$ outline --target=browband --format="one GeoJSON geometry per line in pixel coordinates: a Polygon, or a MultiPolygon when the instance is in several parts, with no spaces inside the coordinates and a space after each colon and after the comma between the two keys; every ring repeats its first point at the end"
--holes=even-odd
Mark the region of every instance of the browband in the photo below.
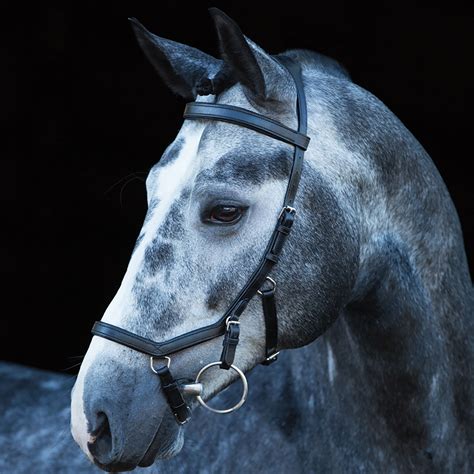
{"type": "Polygon", "coordinates": [[[212,103],[198,102],[187,103],[183,116],[186,119],[197,119],[201,118],[227,122],[246,127],[279,140],[306,150],[309,144],[310,139],[305,135],[293,130],[270,118],[266,117],[236,106],[212,103]]]}
{"type": "MultiPolygon", "coordinates": [[[[301,175],[304,152],[307,148],[310,140],[307,136],[307,116],[306,103],[299,65],[284,57],[275,58],[286,67],[295,81],[297,96],[298,130],[293,130],[272,119],[241,108],[229,105],[195,102],[187,104],[184,113],[184,119],[198,119],[223,121],[246,127],[294,146],[294,157],[282,208],[260,263],[223,316],[215,323],[189,332],[163,342],[156,342],[102,321],[95,322],[92,333],[154,357],[168,356],[172,354],[222,335],[226,334],[222,362],[224,369],[231,365],[238,340],[238,330],[233,337],[230,331],[250,301],[261,288],[278,259],[293,224],[296,211],[293,206],[301,175]]],[[[276,358],[278,330],[274,302],[268,297],[264,304],[264,310],[266,329],[266,361],[276,358]]],[[[262,289],[261,294],[266,294],[270,297],[274,296],[262,289]]]]}

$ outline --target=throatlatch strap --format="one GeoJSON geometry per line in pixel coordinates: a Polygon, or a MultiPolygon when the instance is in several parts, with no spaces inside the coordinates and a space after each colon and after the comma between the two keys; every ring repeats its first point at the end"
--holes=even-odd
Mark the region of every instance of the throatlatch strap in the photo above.
{"type": "Polygon", "coordinates": [[[177,383],[171,373],[168,367],[165,364],[162,368],[154,369],[160,378],[162,390],[173,413],[179,423],[182,424],[186,423],[190,417],[190,411],[182,396],[177,383]]]}

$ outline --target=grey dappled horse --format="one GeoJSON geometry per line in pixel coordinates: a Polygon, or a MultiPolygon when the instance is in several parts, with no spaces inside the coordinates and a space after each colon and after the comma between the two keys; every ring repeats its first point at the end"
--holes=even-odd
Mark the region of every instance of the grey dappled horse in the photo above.
{"type": "MultiPolygon", "coordinates": [[[[171,460],[158,462],[160,472],[363,472],[473,472],[473,295],[458,218],[445,186],[426,152],[391,112],[377,99],[353,83],[344,69],[335,62],[310,51],[294,50],[284,53],[302,66],[309,115],[308,134],[312,139],[306,155],[296,206],[298,220],[273,276],[278,283],[279,337],[281,349],[304,348],[285,352],[274,366],[254,370],[250,377],[251,395],[245,407],[235,414],[223,418],[198,409],[188,429],[191,438],[184,442],[184,431],[174,421],[145,355],[94,336],[72,393],[72,434],[85,453],[108,470],[126,470],[178,455],[171,460]]],[[[249,276],[263,252],[283,198],[292,156],[292,147],[236,125],[188,120],[147,178],[148,213],[120,289],[102,319],[155,340],[164,340],[217,321],[249,276]],[[218,212],[227,209],[224,219],[218,212]]],[[[183,97],[235,105],[263,113],[295,129],[295,89],[286,71],[262,49],[242,35],[238,27],[220,11],[212,10],[222,54],[221,61],[193,48],[154,36],[136,22],[132,24],[143,49],[165,83],[183,97]]],[[[260,303],[254,299],[242,317],[242,333],[235,364],[247,372],[263,360],[265,335],[260,303]]],[[[176,377],[194,378],[200,367],[219,358],[221,339],[216,339],[174,355],[172,363],[176,377]]],[[[228,371],[216,370],[205,382],[205,399],[220,392],[233,381],[228,371]]],[[[222,394],[220,404],[233,395],[222,394]]]]}

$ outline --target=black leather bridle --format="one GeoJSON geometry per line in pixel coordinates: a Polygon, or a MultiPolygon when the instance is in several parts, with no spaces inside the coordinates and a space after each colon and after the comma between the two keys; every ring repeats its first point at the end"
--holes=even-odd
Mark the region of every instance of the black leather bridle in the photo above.
{"type": "Polygon", "coordinates": [[[308,146],[310,140],[307,136],[307,110],[300,66],[286,57],[276,58],[284,65],[294,79],[297,95],[298,130],[293,130],[274,120],[245,109],[229,105],[211,103],[193,102],[187,104],[184,113],[184,118],[193,120],[198,119],[222,121],[246,127],[294,146],[293,162],[281,211],[260,263],[225,313],[216,323],[197,329],[162,342],[156,342],[105,322],[96,321],[92,329],[93,334],[126,346],[151,356],[151,369],[160,376],[162,388],[172,411],[180,424],[185,423],[190,417],[189,409],[183,398],[179,385],[173,377],[169,369],[170,355],[217,337],[224,335],[223,347],[220,362],[208,365],[218,365],[224,369],[232,368],[243,375],[239,369],[232,365],[239,338],[239,319],[249,302],[257,293],[261,295],[266,330],[266,357],[262,364],[269,364],[278,358],[278,325],[275,298],[275,283],[269,276],[271,269],[277,263],[283,247],[290,233],[295,217],[296,211],[293,206],[301,175],[304,153],[308,146]],[[169,363],[155,370],[153,358],[166,358],[169,363]]]}

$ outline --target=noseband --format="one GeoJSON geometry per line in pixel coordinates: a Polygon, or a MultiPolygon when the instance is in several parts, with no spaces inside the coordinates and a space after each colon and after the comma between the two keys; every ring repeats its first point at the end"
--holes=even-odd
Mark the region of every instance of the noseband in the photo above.
{"type": "Polygon", "coordinates": [[[172,411],[180,425],[187,422],[190,416],[190,411],[183,397],[183,393],[196,395],[200,403],[215,412],[227,413],[238,408],[244,403],[247,393],[247,382],[242,371],[233,364],[236,348],[239,341],[240,325],[239,319],[251,299],[258,293],[261,297],[265,322],[266,340],[266,355],[262,364],[268,365],[278,358],[278,326],[275,297],[276,282],[269,277],[269,273],[278,261],[283,247],[290,233],[297,212],[293,206],[301,175],[304,153],[308,146],[310,140],[307,136],[307,110],[300,66],[287,58],[277,58],[286,68],[294,79],[297,95],[298,130],[293,130],[272,119],[245,109],[229,105],[210,103],[193,102],[187,104],[184,113],[184,118],[190,120],[199,119],[221,121],[243,126],[294,146],[293,162],[281,211],[262,258],[258,266],[225,313],[216,323],[202,327],[162,342],[156,342],[138,335],[116,326],[100,321],[96,321],[92,329],[93,334],[126,346],[150,356],[150,368],[160,377],[162,388],[172,411]],[[236,406],[226,410],[218,410],[209,408],[200,396],[203,387],[199,384],[200,376],[212,366],[218,366],[223,369],[231,369],[238,373],[244,383],[244,392],[240,401],[236,406]],[[223,345],[220,361],[209,364],[201,369],[194,384],[179,385],[170,372],[170,355],[220,336],[224,336],[223,345]],[[154,362],[155,358],[167,361],[162,367],[156,368],[154,362]]]}

